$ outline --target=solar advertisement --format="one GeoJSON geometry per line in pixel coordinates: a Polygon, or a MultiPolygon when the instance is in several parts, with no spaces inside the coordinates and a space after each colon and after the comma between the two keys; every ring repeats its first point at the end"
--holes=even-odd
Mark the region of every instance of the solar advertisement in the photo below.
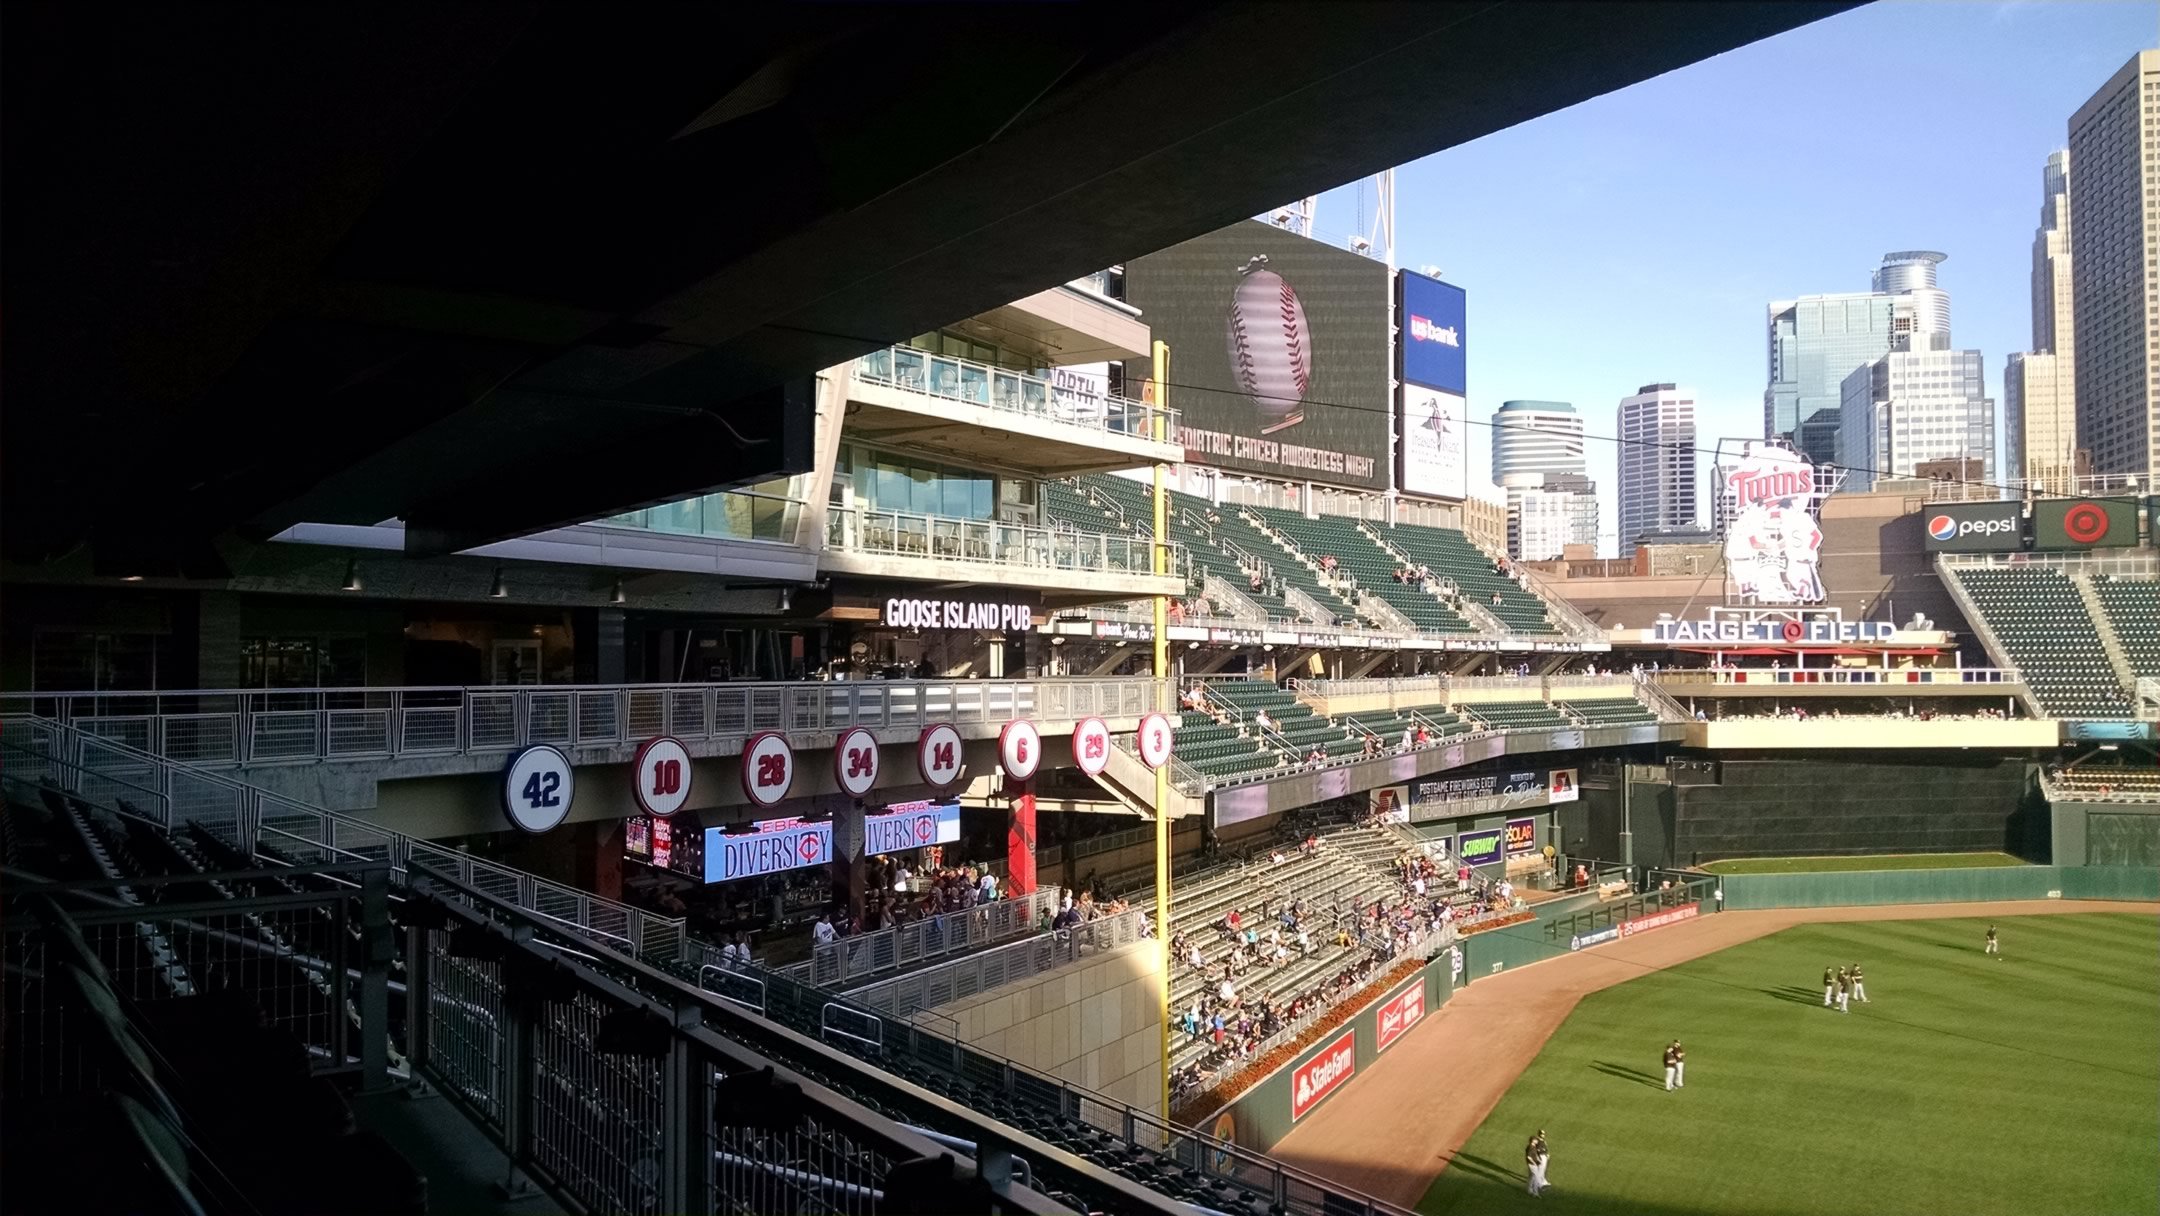
{"type": "MultiPolygon", "coordinates": [[[[1170,347],[1169,404],[1179,412],[1178,438],[1190,463],[1264,476],[1369,489],[1386,489],[1390,412],[1389,279],[1383,263],[1254,221],[1247,221],[1125,263],[1125,301],[1138,308],[1153,337],[1170,347]]],[[[1146,360],[1127,363],[1127,380],[1136,384],[1152,374],[1146,360]]]]}

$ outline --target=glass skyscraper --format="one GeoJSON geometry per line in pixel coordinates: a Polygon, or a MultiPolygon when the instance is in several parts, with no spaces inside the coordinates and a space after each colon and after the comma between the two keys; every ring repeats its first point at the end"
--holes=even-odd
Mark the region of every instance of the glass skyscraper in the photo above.
{"type": "Polygon", "coordinates": [[[1815,464],[1835,463],[1844,379],[1894,349],[1939,350],[1948,346],[1949,299],[1937,286],[1935,267],[1945,256],[1926,251],[1888,253],[1872,277],[1870,292],[1816,295],[1771,302],[1768,309],[1768,383],[1764,397],[1764,437],[1789,437],[1799,451],[1815,464]]]}

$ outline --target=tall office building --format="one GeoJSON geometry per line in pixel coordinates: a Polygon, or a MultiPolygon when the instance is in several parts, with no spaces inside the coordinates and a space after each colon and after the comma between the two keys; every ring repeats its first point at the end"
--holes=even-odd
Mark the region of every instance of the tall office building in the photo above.
{"type": "Polygon", "coordinates": [[[1597,508],[1594,484],[1586,476],[1584,419],[1566,402],[1515,400],[1505,402],[1493,417],[1492,475],[1507,497],[1509,553],[1518,560],[1543,560],[1560,557],[1565,544],[1597,544],[1597,508]]]}
{"type": "Polygon", "coordinates": [[[1935,350],[1948,348],[1949,299],[1937,284],[1936,267],[1946,256],[1926,250],[1888,253],[1871,277],[1871,291],[1808,296],[1771,302],[1768,309],[1768,383],[1764,398],[1764,437],[1790,437],[1797,449],[1818,465],[1835,462],[1843,382],[1851,372],[1894,350],[1935,350]]]}
{"type": "Polygon", "coordinates": [[[2043,171],[2043,206],[2032,246],[2030,351],[2010,355],[2005,371],[2004,389],[2005,473],[2053,493],[2072,493],[2078,469],[2075,402],[2069,152],[2061,151],[2049,155],[2043,171]]]}
{"type": "Polygon", "coordinates": [[[1850,373],[1842,384],[1838,445],[1839,463],[1849,470],[1843,489],[1856,492],[1871,489],[1878,479],[1914,477],[1921,463],[1942,460],[1978,460],[1982,482],[1994,480],[1994,403],[1985,394],[1985,364],[1978,350],[1893,351],[1850,373]]]}
{"type": "Polygon", "coordinates": [[[1632,556],[1640,536],[1650,530],[1699,527],[1695,409],[1693,391],[1671,383],[1644,385],[1634,395],[1623,398],[1618,405],[1618,512],[1619,520],[1618,557],[1632,556]]]}
{"type": "Polygon", "coordinates": [[[2072,279],[2076,443],[2088,453],[2093,473],[2133,476],[2146,488],[2160,463],[2160,328],[2160,120],[2160,50],[2136,54],[2071,117],[2068,128],[2069,160],[2076,168],[2076,185],[2069,193],[2070,228],[2075,234],[2077,267],[2072,279]]]}

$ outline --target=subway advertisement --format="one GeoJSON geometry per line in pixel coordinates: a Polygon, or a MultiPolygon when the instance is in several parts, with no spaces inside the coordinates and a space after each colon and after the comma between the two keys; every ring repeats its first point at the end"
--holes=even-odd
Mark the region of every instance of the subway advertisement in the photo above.
{"type": "Polygon", "coordinates": [[[2037,499],[2033,508],[2033,548],[2041,550],[2109,548],[2134,546],[2138,540],[2138,502],[2130,498],[2037,499]]]}
{"type": "Polygon", "coordinates": [[[2016,552],[2024,547],[2020,503],[2012,500],[1974,503],[1934,504],[1925,507],[1920,514],[1925,540],[1927,552],[2016,552]]]}
{"type": "MultiPolygon", "coordinates": [[[[1169,404],[1179,412],[1179,439],[1190,463],[1279,478],[1384,490],[1391,414],[1388,268],[1380,262],[1251,220],[1125,263],[1125,301],[1139,309],[1153,336],[1169,345],[1169,404]]],[[[1127,364],[1127,382],[1140,383],[1153,373],[1147,360],[1127,364]]]]}

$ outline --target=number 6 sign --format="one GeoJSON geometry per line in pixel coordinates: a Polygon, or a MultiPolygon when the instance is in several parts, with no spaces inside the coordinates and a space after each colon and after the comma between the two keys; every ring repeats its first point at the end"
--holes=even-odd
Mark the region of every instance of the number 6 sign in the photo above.
{"type": "Polygon", "coordinates": [[[1000,762],[1008,777],[1016,781],[1025,781],[1034,775],[1039,768],[1041,756],[1041,739],[1039,730],[1030,720],[1014,719],[1001,728],[998,742],[1000,762]]]}
{"type": "Polygon", "coordinates": [[[570,763],[562,752],[551,746],[535,745],[516,753],[504,770],[503,803],[507,817],[513,826],[529,833],[543,833],[560,825],[568,815],[574,790],[574,776],[570,763]]]}
{"type": "Polygon", "coordinates": [[[919,770],[924,783],[941,790],[949,788],[958,781],[962,766],[962,742],[960,734],[954,726],[940,723],[926,728],[919,739],[919,770]]]}
{"type": "Polygon", "coordinates": [[[1138,749],[1141,760],[1153,769],[1161,769],[1171,758],[1174,742],[1173,733],[1168,717],[1159,713],[1150,713],[1141,718],[1138,729],[1138,749]]]}
{"type": "Polygon", "coordinates": [[[639,749],[634,760],[633,775],[635,800],[646,813],[662,818],[673,815],[687,803],[690,794],[691,772],[690,758],[684,745],[674,738],[662,736],[648,740],[639,749]]]}
{"type": "Polygon", "coordinates": [[[875,784],[879,770],[880,755],[877,740],[869,730],[858,727],[843,733],[836,742],[833,754],[835,779],[840,788],[849,795],[860,797],[868,793],[875,784]]]}
{"type": "Polygon", "coordinates": [[[795,762],[791,747],[780,733],[767,731],[754,736],[746,743],[742,753],[742,781],[745,792],[754,803],[763,806],[771,806],[785,799],[795,774],[795,762]]]}

